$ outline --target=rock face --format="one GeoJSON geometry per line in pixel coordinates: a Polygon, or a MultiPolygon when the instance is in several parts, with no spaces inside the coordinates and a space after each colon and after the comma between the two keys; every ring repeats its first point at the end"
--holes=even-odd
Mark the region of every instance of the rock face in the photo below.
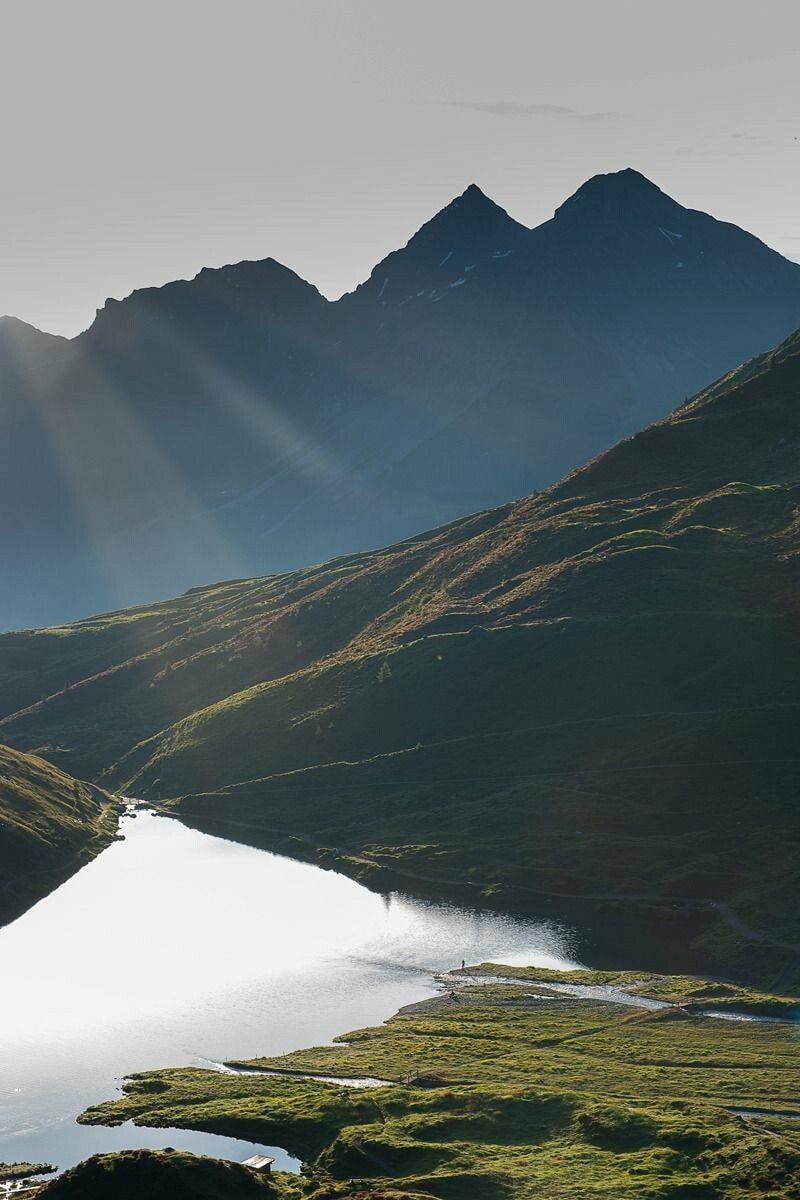
{"type": "Polygon", "coordinates": [[[90,329],[72,341],[47,336],[15,321],[0,321],[0,499],[8,569],[0,581],[0,628],[26,627],[146,600],[210,580],[280,570],[384,543],[545,486],[621,437],[659,417],[720,373],[773,345],[800,324],[800,269],[741,230],[680,206],[635,171],[592,178],[542,226],[528,231],[472,185],[377,267],[363,285],[334,304],[274,260],[238,264],[107,303],[90,329]]]}
{"type": "Polygon", "coordinates": [[[523,907],[538,893],[603,898],[607,928],[617,928],[630,899],[704,912],[719,923],[693,962],[758,975],[797,969],[798,923],[794,898],[798,849],[797,754],[800,557],[800,333],[545,491],[389,547],[285,574],[198,589],[174,601],[0,640],[0,735],[24,751],[57,741],[59,761],[132,794],[170,801],[191,819],[334,865],[362,877],[442,890],[459,884],[479,900],[523,907]]]}

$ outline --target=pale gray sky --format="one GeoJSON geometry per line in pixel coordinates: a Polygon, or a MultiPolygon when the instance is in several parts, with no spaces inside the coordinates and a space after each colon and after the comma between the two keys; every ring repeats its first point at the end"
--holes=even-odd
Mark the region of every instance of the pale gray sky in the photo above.
{"type": "Polygon", "coordinates": [[[742,225],[792,257],[800,257],[800,4],[793,0],[593,0],[330,0],[0,0],[0,101],[3,115],[0,184],[0,309],[54,332],[73,334],[88,324],[105,298],[244,258],[276,257],[333,297],[355,286],[378,260],[473,180],[528,226],[541,222],[589,175],[631,165],[683,202],[742,225]]]}

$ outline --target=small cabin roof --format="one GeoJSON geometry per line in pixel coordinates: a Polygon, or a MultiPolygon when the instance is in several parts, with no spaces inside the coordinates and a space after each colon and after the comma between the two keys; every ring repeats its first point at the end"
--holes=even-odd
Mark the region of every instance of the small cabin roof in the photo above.
{"type": "Polygon", "coordinates": [[[256,1171],[263,1170],[270,1168],[275,1159],[271,1157],[257,1154],[245,1160],[242,1164],[256,1171]]]}

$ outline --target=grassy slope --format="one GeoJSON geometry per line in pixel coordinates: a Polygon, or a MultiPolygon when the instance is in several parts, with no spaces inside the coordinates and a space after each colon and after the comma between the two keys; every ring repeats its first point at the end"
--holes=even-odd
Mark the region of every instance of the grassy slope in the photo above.
{"type": "Polygon", "coordinates": [[[0,746],[0,923],[11,920],[52,889],[113,839],[117,819],[110,798],[100,788],[77,781],[41,759],[0,746]]]}
{"type": "Polygon", "coordinates": [[[401,1084],[359,1091],[292,1078],[225,1075],[192,1069],[144,1073],[127,1082],[124,1097],[93,1108],[82,1119],[114,1124],[131,1118],[145,1124],[186,1126],[286,1145],[308,1162],[306,1193],[318,1197],[409,1194],[447,1198],[603,1200],[732,1200],[766,1193],[775,1199],[800,1196],[800,1135],[797,1124],[779,1117],[743,1119],[727,1111],[728,1106],[794,1110],[799,1107],[795,1033],[789,1025],[724,1022],[673,1012],[626,1011],[611,1005],[527,997],[525,987],[491,988],[406,1009],[381,1027],[346,1034],[340,1044],[305,1051],[260,1064],[400,1080],[422,1069],[438,1077],[440,1086],[428,1090],[401,1084]]]}
{"type": "Polygon", "coordinates": [[[731,374],[661,423],[624,442],[546,492],[389,548],[282,576],[218,585],[163,604],[0,640],[0,736],[133,793],[174,804],[187,819],[340,867],[369,881],[399,877],[439,891],[460,885],[509,908],[532,906],[538,893],[606,898],[608,922],[621,920],[625,902],[646,899],[666,910],[680,901],[714,916],[684,966],[706,962],[743,976],[796,982],[800,929],[793,898],[800,839],[797,804],[800,492],[800,334],[777,350],[731,374]]]}

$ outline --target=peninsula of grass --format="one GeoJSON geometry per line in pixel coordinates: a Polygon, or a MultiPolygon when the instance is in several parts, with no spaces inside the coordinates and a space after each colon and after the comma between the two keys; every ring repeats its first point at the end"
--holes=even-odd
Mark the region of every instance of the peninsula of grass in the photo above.
{"type": "Polygon", "coordinates": [[[800,995],[776,995],[759,991],[730,982],[687,976],[673,976],[631,971],[576,970],[565,971],[525,966],[507,966],[490,962],[453,970],[452,975],[478,979],[489,976],[541,984],[558,983],[621,989],[632,995],[662,1000],[679,1006],[687,1011],[713,1011],[800,1021],[800,995]]]}
{"type": "Polygon", "coordinates": [[[800,1113],[797,1031],[785,1022],[722,1021],[677,1009],[639,1010],[593,1001],[551,997],[521,981],[504,987],[491,983],[407,1007],[380,1027],[350,1032],[332,1044],[246,1065],[394,1080],[386,1086],[361,1089],[284,1075],[235,1075],[188,1068],[142,1073],[126,1080],[123,1097],[88,1109],[81,1121],[115,1125],[130,1119],[139,1124],[199,1129],[284,1147],[305,1161],[304,1174],[292,1179],[274,1176],[279,1195],[327,1200],[334,1197],[435,1197],[445,1200],[735,1200],[767,1196],[775,1200],[800,1198],[800,1123],[787,1114],[800,1113]]]}
{"type": "Polygon", "coordinates": [[[26,1162],[9,1164],[0,1162],[0,1184],[15,1183],[35,1177],[53,1173],[56,1169],[53,1165],[40,1163],[36,1164],[26,1162]]]}

